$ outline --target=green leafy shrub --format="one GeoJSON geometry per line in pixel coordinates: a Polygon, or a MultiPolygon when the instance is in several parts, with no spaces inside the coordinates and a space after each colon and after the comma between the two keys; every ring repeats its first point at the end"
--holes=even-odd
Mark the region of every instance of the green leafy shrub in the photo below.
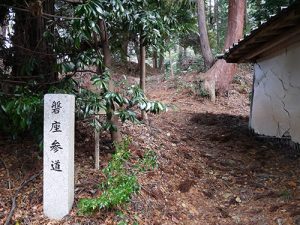
{"type": "MultiPolygon", "coordinates": [[[[166,106],[159,102],[149,101],[139,87],[135,86],[126,86],[122,92],[110,92],[108,89],[108,84],[110,77],[109,73],[107,72],[100,76],[96,76],[92,78],[92,82],[100,89],[99,94],[86,89],[81,89],[79,93],[77,88],[78,84],[72,79],[64,79],[59,83],[48,88],[47,93],[55,93],[74,94],[76,97],[76,119],[91,122],[93,126],[99,129],[111,131],[117,129],[107,121],[101,122],[96,116],[100,111],[104,111],[108,112],[109,107],[113,109],[112,113],[118,116],[123,123],[128,120],[135,123],[138,122],[134,109],[141,110],[153,113],[159,113],[166,110],[166,106]]],[[[8,96],[0,92],[0,132],[15,138],[29,134],[41,143],[43,132],[43,101],[44,93],[32,91],[29,87],[16,87],[14,94],[8,96]]]]}
{"type": "Polygon", "coordinates": [[[208,91],[208,90],[201,86],[199,86],[198,93],[199,96],[204,98],[208,98],[210,95],[208,91]]]}
{"type": "Polygon", "coordinates": [[[4,133],[10,136],[14,139],[18,137],[18,136],[22,136],[28,133],[33,136],[39,140],[41,140],[42,134],[43,102],[41,94],[37,94],[32,92],[28,89],[24,88],[17,88],[14,95],[8,97],[0,93],[0,121],[1,125],[0,128],[0,132],[4,133]]]}
{"type": "Polygon", "coordinates": [[[132,195],[139,190],[139,186],[136,175],[130,171],[127,165],[128,161],[130,157],[129,147],[130,139],[125,139],[121,143],[116,145],[116,151],[107,167],[103,169],[103,172],[106,177],[106,181],[100,184],[100,186],[102,193],[100,197],[96,199],[81,199],[78,206],[80,214],[87,214],[91,213],[97,209],[109,208],[113,208],[122,204],[129,201],[132,195]]]}
{"type": "MultiPolygon", "coordinates": [[[[16,86],[12,94],[8,95],[0,92],[0,132],[9,136],[15,139],[20,137],[29,136],[33,137],[37,143],[41,143],[43,135],[43,104],[44,92],[35,90],[29,85],[24,87],[16,86]]],[[[76,93],[75,88],[76,83],[74,83],[72,79],[66,79],[57,85],[49,87],[47,93],[76,93]]]]}
{"type": "Polygon", "coordinates": [[[77,112],[85,119],[90,118],[92,121],[92,125],[96,126],[96,128],[101,129],[112,131],[116,129],[109,121],[102,122],[98,120],[95,116],[102,110],[106,111],[106,113],[112,113],[118,116],[122,122],[129,121],[135,123],[139,123],[135,110],[139,110],[148,112],[156,114],[167,110],[167,106],[159,102],[153,101],[148,100],[145,96],[142,90],[136,85],[125,85],[126,82],[122,82],[123,85],[118,92],[111,92],[108,88],[108,83],[110,79],[110,75],[107,70],[102,76],[96,76],[92,78],[92,83],[99,89],[98,93],[94,93],[88,90],[83,90],[80,95],[77,96],[77,100],[76,102],[78,110],[77,112]]]}

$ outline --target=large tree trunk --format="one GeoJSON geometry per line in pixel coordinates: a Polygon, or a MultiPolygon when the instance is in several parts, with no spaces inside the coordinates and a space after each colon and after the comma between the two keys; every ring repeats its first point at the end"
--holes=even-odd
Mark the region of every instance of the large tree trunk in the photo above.
{"type": "Polygon", "coordinates": [[[201,51],[204,59],[205,67],[206,70],[210,68],[213,64],[214,62],[214,58],[212,54],[209,42],[207,30],[206,25],[205,11],[204,0],[197,0],[197,6],[198,20],[198,24],[200,43],[201,51]]]}
{"type": "MultiPolygon", "coordinates": [[[[228,91],[229,87],[236,69],[236,64],[227,64],[225,60],[218,60],[204,75],[205,82],[204,83],[205,88],[207,88],[210,94],[212,101],[215,101],[215,91],[222,93],[228,91]]],[[[225,49],[230,47],[233,43],[238,41],[242,37],[243,33],[244,21],[244,17],[246,0],[229,0],[228,25],[228,29],[224,47],[225,49]]]]}
{"type": "MultiPolygon", "coordinates": [[[[102,45],[103,54],[104,66],[108,69],[112,68],[111,67],[112,61],[111,53],[110,53],[108,37],[107,31],[104,20],[100,20],[99,24],[100,30],[101,28],[101,33],[100,33],[102,45]]],[[[113,109],[111,107],[107,112],[107,120],[112,123],[116,130],[112,130],[111,133],[111,137],[113,141],[117,143],[122,141],[122,137],[120,131],[120,123],[118,118],[114,113],[113,109]]],[[[109,91],[114,91],[115,87],[112,79],[110,79],[109,84],[109,91]]]]}
{"type": "Polygon", "coordinates": [[[24,77],[28,76],[32,81],[32,76],[40,75],[35,80],[37,83],[42,84],[54,82],[58,79],[57,73],[54,72],[54,66],[56,58],[53,53],[52,42],[55,40],[45,40],[43,35],[47,28],[52,34],[54,31],[54,27],[50,26],[46,27],[46,19],[42,17],[41,12],[52,14],[54,14],[54,0],[45,0],[41,5],[37,3],[37,12],[25,12],[17,10],[15,12],[15,19],[14,34],[12,38],[14,53],[13,58],[14,62],[12,66],[12,76],[16,77],[20,76],[24,77]],[[30,65],[30,69],[24,69],[29,67],[27,66],[30,65]]]}
{"type": "MultiPolygon", "coordinates": [[[[141,34],[140,41],[140,52],[139,56],[140,56],[139,64],[140,68],[140,87],[143,91],[145,93],[146,74],[146,50],[144,44],[144,42],[141,34]]],[[[144,120],[148,120],[147,115],[145,111],[142,111],[142,119],[144,120]]]]}

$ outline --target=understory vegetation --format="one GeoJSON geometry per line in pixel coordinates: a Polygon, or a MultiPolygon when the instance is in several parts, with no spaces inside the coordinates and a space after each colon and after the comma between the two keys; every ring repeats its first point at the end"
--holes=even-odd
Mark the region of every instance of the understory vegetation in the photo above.
{"type": "MultiPolygon", "coordinates": [[[[87,89],[79,90],[75,81],[71,79],[61,83],[59,86],[54,86],[49,89],[47,93],[65,93],[74,94],[76,97],[76,120],[88,122],[99,130],[107,130],[109,131],[117,129],[114,125],[107,120],[103,122],[96,117],[101,110],[104,111],[111,107],[115,107],[114,112],[120,119],[123,123],[128,120],[134,123],[138,123],[136,109],[138,109],[153,113],[158,113],[166,110],[166,106],[162,103],[148,100],[140,88],[134,85],[126,86],[121,93],[116,93],[108,91],[109,74],[105,73],[106,78],[93,77],[91,81],[100,90],[95,93],[87,89]]],[[[30,135],[35,138],[35,139],[40,145],[43,137],[42,133],[43,125],[43,102],[44,92],[34,92],[29,89],[20,87],[16,89],[13,97],[8,98],[0,94],[0,100],[1,104],[0,111],[0,119],[2,123],[0,130],[14,139],[30,135]]]]}
{"type": "Polygon", "coordinates": [[[125,138],[122,142],[115,145],[116,149],[109,164],[105,167],[102,171],[105,177],[105,181],[98,185],[102,193],[99,198],[93,199],[81,199],[78,205],[80,215],[81,214],[89,214],[97,210],[104,209],[113,209],[125,203],[128,203],[132,196],[134,194],[138,192],[140,188],[138,181],[138,177],[139,173],[155,169],[157,165],[156,154],[151,150],[146,151],[142,158],[138,159],[134,161],[129,148],[131,141],[129,138],[125,138]]]}

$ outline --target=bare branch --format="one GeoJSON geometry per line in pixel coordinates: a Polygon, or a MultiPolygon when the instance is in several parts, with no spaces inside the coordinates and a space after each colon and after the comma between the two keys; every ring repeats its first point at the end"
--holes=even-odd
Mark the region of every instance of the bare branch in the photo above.
{"type": "Polygon", "coordinates": [[[82,4],[86,2],[83,0],[64,0],[65,2],[73,4],[82,4]]]}
{"type": "Polygon", "coordinates": [[[36,174],[31,176],[29,179],[24,181],[21,185],[16,191],[12,199],[12,204],[11,209],[9,215],[8,215],[6,220],[5,225],[9,225],[15,209],[17,205],[16,200],[20,191],[30,182],[34,180],[43,173],[42,172],[41,170],[40,172],[36,174]]]}
{"type": "MultiPolygon", "coordinates": [[[[42,13],[42,16],[45,18],[49,17],[62,19],[71,20],[83,20],[83,18],[73,17],[62,16],[54,15],[46,13],[42,13]]],[[[0,4],[0,7],[4,7],[14,9],[20,11],[26,12],[28,13],[32,13],[29,9],[21,8],[13,6],[6,5],[4,4],[0,4]]]]}
{"type": "Polygon", "coordinates": [[[95,71],[91,70],[77,70],[74,72],[78,73],[77,72],[85,73],[84,72],[90,73],[99,74],[95,71]]]}

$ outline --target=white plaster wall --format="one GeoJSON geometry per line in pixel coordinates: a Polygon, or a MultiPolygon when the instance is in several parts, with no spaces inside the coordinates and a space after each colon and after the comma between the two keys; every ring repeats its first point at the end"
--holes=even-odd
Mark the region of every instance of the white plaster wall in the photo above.
{"type": "Polygon", "coordinates": [[[269,136],[280,137],[290,135],[293,142],[300,143],[300,44],[285,49],[285,51],[271,58],[260,60],[255,64],[255,70],[254,91],[250,121],[250,126],[256,133],[269,136]]]}

